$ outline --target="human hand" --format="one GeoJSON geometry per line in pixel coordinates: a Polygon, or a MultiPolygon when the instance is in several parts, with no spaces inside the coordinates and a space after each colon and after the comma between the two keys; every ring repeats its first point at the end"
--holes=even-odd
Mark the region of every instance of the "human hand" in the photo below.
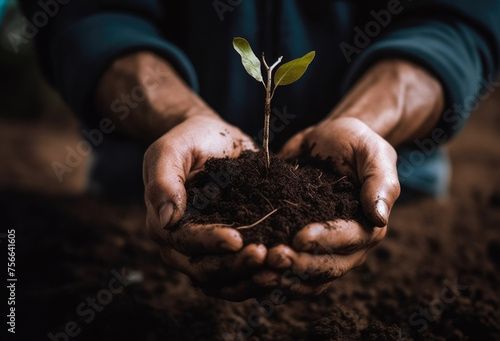
{"type": "Polygon", "coordinates": [[[312,155],[318,155],[323,158],[330,157],[339,171],[361,183],[361,203],[365,214],[373,226],[365,226],[357,222],[340,220],[325,222],[312,222],[297,233],[291,246],[281,245],[271,248],[268,252],[267,264],[274,270],[274,278],[270,279],[269,273],[255,274],[255,281],[265,286],[264,281],[299,295],[317,295],[328,287],[327,283],[340,277],[363,262],[369,249],[382,240],[385,235],[390,211],[400,191],[396,168],[396,153],[393,147],[361,121],[354,118],[339,118],[324,121],[297,134],[283,147],[282,156],[286,159],[296,156],[301,152],[301,146],[305,143],[312,147],[312,155]],[[297,282],[297,277],[280,276],[277,271],[289,269],[304,275],[301,281],[297,282]]]}
{"type": "Polygon", "coordinates": [[[114,61],[101,78],[96,95],[97,104],[106,116],[110,117],[117,126],[127,133],[145,141],[154,141],[144,155],[143,176],[146,190],[145,199],[147,210],[146,226],[149,234],[160,246],[162,256],[166,263],[188,275],[201,286],[211,288],[211,294],[235,300],[252,296],[248,283],[228,280],[247,276],[264,262],[268,250],[262,245],[249,245],[244,248],[241,235],[234,229],[222,226],[189,225],[172,228],[183,215],[186,207],[185,181],[202,168],[206,160],[211,157],[237,157],[243,150],[254,149],[252,140],[235,127],[225,122],[194,92],[188,87],[169,63],[161,57],[146,51],[139,51],[121,57],[114,61]],[[130,94],[138,89],[142,89],[145,96],[141,101],[130,102],[130,94]],[[126,105],[126,111],[116,109],[115,104],[121,102],[126,105]]]}
{"type": "Polygon", "coordinates": [[[193,224],[172,227],[182,218],[186,208],[186,200],[185,181],[202,168],[208,158],[237,157],[242,151],[255,148],[252,140],[237,128],[225,122],[214,114],[209,113],[204,115],[190,115],[188,119],[173,128],[152,144],[145,153],[143,169],[143,174],[146,191],[145,196],[147,211],[146,227],[150,236],[160,245],[162,257],[167,264],[186,274],[212,294],[233,300],[242,300],[251,295],[247,286],[238,286],[239,281],[234,281],[235,277],[244,281],[255,269],[264,264],[268,250],[262,245],[251,244],[244,247],[242,237],[238,231],[232,228],[221,226],[193,224]]]}
{"type": "Polygon", "coordinates": [[[437,79],[423,68],[408,61],[394,59],[380,61],[367,71],[342,100],[323,121],[297,134],[283,148],[282,155],[285,159],[299,154],[303,143],[313,146],[312,155],[331,157],[338,170],[361,184],[360,198],[362,207],[370,226],[351,221],[312,222],[297,233],[291,246],[279,245],[268,251],[267,263],[274,271],[255,274],[254,281],[264,287],[277,286],[300,295],[310,295],[319,294],[327,288],[329,283],[363,262],[369,249],[382,240],[386,233],[388,220],[391,209],[400,192],[396,163],[397,158],[394,147],[427,136],[438,122],[444,106],[444,92],[437,79]],[[290,271],[301,276],[289,276],[290,271]]]}
{"type": "Polygon", "coordinates": [[[352,221],[312,222],[297,233],[291,246],[279,245],[268,251],[267,263],[274,271],[255,274],[254,281],[264,287],[278,286],[300,295],[310,295],[319,294],[327,288],[329,283],[363,262],[369,249],[382,240],[386,233],[388,220],[391,209],[400,192],[396,166],[397,157],[394,147],[426,136],[437,123],[444,106],[444,96],[442,88],[436,78],[419,66],[404,60],[393,59],[379,62],[366,72],[342,100],[323,121],[297,134],[283,147],[282,156],[287,159],[299,154],[303,143],[313,146],[312,155],[331,157],[338,170],[361,184],[360,200],[364,212],[371,226],[352,221]],[[296,276],[288,277],[290,270],[300,275],[301,280],[296,276]]]}

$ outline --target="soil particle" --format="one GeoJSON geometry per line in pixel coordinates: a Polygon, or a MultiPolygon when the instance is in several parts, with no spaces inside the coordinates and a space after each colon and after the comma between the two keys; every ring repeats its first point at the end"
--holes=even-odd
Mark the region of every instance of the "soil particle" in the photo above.
{"type": "Polygon", "coordinates": [[[364,221],[359,200],[359,187],[346,177],[339,174],[333,169],[331,161],[308,157],[302,158],[299,163],[288,163],[277,157],[272,155],[270,170],[266,169],[262,152],[245,152],[237,159],[209,159],[206,163],[204,171],[198,173],[186,187],[188,195],[187,202],[188,207],[186,216],[179,222],[178,227],[190,222],[209,224],[219,223],[228,224],[235,228],[257,224],[253,227],[240,229],[246,243],[262,243],[269,247],[282,243],[291,244],[294,235],[303,227],[313,222],[323,222],[340,219],[364,221]]]}

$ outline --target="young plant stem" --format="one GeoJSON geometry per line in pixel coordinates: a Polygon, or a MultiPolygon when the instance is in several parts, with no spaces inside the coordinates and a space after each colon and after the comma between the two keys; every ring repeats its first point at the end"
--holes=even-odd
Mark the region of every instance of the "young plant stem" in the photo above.
{"type": "Polygon", "coordinates": [[[269,140],[269,128],[271,109],[271,100],[269,87],[270,85],[270,74],[268,70],[268,84],[266,88],[265,107],[265,118],[264,123],[263,142],[264,152],[266,160],[266,169],[268,170],[270,167],[270,163],[269,146],[268,148],[269,140]]]}
{"type": "Polygon", "coordinates": [[[282,61],[282,57],[278,58],[278,59],[274,64],[269,67],[265,60],[264,53],[262,53],[262,60],[267,72],[267,84],[265,84],[266,93],[265,102],[265,118],[264,122],[263,143],[264,152],[265,156],[266,168],[268,171],[270,167],[269,142],[269,127],[271,111],[271,101],[272,97],[271,93],[272,85],[272,72],[275,67],[282,61]]]}

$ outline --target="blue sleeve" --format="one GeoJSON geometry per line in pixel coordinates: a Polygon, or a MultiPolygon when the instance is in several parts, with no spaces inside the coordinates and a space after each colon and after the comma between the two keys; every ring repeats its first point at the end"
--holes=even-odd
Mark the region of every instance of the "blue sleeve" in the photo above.
{"type": "Polygon", "coordinates": [[[404,58],[425,67],[441,81],[446,97],[446,106],[438,126],[443,129],[447,137],[451,137],[463,127],[469,116],[470,110],[475,108],[480,93],[490,91],[495,84],[495,77],[500,65],[500,1],[479,0],[473,1],[449,0],[421,0],[410,2],[401,0],[402,12],[393,16],[394,22],[385,28],[381,36],[354,58],[343,87],[345,92],[377,60],[392,58],[404,58]]]}
{"type": "MultiPolygon", "coordinates": [[[[188,59],[180,49],[162,37],[156,27],[164,12],[164,8],[158,1],[144,0],[101,1],[97,0],[66,0],[66,5],[58,4],[57,13],[50,18],[47,24],[36,37],[37,49],[43,69],[53,86],[60,91],[64,99],[84,121],[88,121],[93,105],[88,102],[93,97],[96,84],[104,71],[114,59],[121,55],[140,50],[151,50],[170,62],[188,84],[197,92],[198,81],[193,67],[188,59]]],[[[35,13],[41,10],[37,0],[20,0],[21,7],[29,19],[35,13]]],[[[52,7],[53,12],[57,9],[52,7]]]]}

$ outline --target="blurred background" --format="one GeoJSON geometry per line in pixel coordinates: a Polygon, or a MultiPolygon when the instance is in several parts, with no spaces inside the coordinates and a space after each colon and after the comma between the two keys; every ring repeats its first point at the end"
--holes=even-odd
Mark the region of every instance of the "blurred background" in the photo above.
{"type": "Polygon", "coordinates": [[[0,45],[0,94],[1,98],[0,117],[0,156],[3,161],[0,170],[0,186],[5,188],[28,189],[45,193],[81,193],[84,189],[86,178],[85,173],[88,169],[88,156],[82,155],[81,164],[70,173],[65,174],[64,181],[60,182],[53,168],[55,162],[65,163],[68,148],[75,149],[82,138],[80,134],[80,124],[61,100],[59,95],[45,82],[38,66],[32,41],[16,45],[17,54],[11,42],[22,39],[22,15],[15,1],[0,0],[0,28],[1,32],[0,45]]]}
{"type": "MultiPolygon", "coordinates": [[[[31,42],[22,45],[16,54],[6,34],[19,32],[21,15],[14,1],[0,1],[0,212],[2,268],[6,262],[6,230],[16,229],[16,274],[18,279],[16,293],[16,335],[4,334],[17,340],[285,340],[398,340],[406,336],[419,340],[500,340],[500,88],[496,88],[473,114],[467,127],[450,145],[453,174],[450,196],[439,200],[426,198],[395,205],[387,237],[371,254],[364,265],[336,282],[327,293],[315,299],[290,299],[268,316],[254,302],[232,303],[206,297],[191,287],[186,277],[163,266],[155,246],[146,236],[144,229],[145,210],[142,204],[122,204],[85,193],[92,155],[83,155],[60,182],[53,165],[65,163],[69,148],[75,150],[82,140],[80,124],[57,94],[45,83],[38,67],[31,42]],[[450,300],[443,301],[442,294],[450,284],[459,283],[461,287],[450,300]],[[117,292],[111,292],[108,285],[115,278],[122,285],[117,292]],[[251,322],[251,316],[260,316],[257,322],[251,322]]],[[[1,315],[5,316],[8,310],[6,295],[1,297],[1,315]]],[[[8,328],[2,323],[2,333],[8,328]]]]}

